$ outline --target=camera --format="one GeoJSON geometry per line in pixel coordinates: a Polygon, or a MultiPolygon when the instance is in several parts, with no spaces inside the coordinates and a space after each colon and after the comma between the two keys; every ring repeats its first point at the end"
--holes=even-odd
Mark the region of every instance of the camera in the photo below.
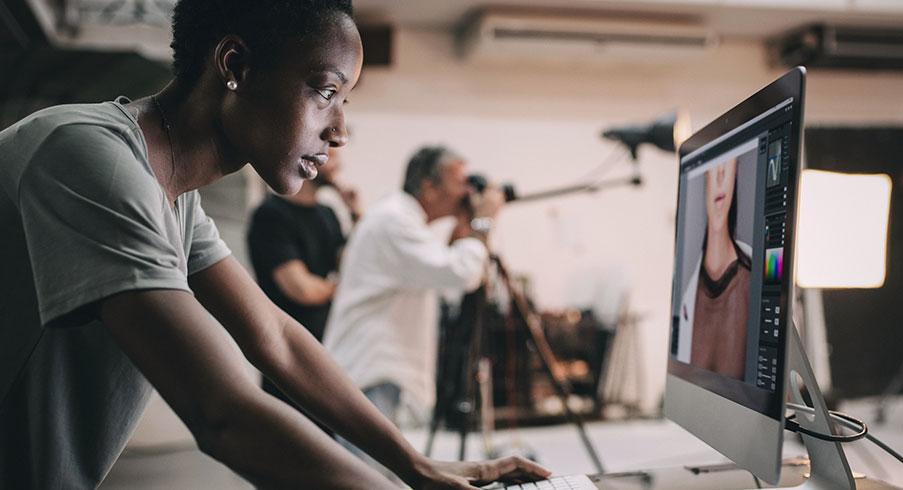
{"type": "MultiPolygon", "coordinates": [[[[478,174],[472,174],[467,177],[467,183],[478,193],[482,193],[488,185],[489,183],[485,176],[478,174]]],[[[509,183],[505,183],[501,185],[501,189],[504,195],[505,202],[513,201],[517,199],[517,194],[513,185],[509,183]]]]}

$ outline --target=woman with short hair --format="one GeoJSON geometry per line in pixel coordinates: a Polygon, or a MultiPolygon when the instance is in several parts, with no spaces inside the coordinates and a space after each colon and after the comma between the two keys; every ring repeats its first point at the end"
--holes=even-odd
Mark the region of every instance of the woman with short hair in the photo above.
{"type": "Polygon", "coordinates": [[[343,106],[361,71],[362,47],[348,0],[179,0],[173,21],[174,80],[159,93],[141,100],[59,106],[39,111],[0,133],[0,419],[0,479],[7,488],[92,488],[99,485],[123,449],[146,404],[152,387],[157,389],[192,432],[202,450],[261,487],[390,489],[393,484],[344,450],[303,415],[263,392],[245,369],[243,355],[316,418],[370,454],[414,488],[462,488],[501,477],[543,477],[548,472],[521,457],[481,463],[440,463],[419,455],[333,363],[313,337],[269,301],[229,252],[200,206],[197,189],[249,164],[276,193],[292,194],[325,163],[329,147],[343,146],[347,138],[343,106]]]}

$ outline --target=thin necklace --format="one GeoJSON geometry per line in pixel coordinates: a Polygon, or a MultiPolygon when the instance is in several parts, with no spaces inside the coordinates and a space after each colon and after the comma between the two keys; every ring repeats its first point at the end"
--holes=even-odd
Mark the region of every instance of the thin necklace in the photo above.
{"type": "Polygon", "coordinates": [[[171,172],[175,172],[175,158],[174,149],[172,141],[171,130],[172,127],[168,120],[164,111],[163,110],[161,105],[158,100],[156,95],[152,95],[151,98],[156,107],[157,110],[160,114],[169,145],[171,160],[171,172]]]}
{"type": "MultiPolygon", "coordinates": [[[[157,110],[160,114],[162,121],[163,127],[166,133],[170,151],[171,163],[171,170],[170,181],[175,171],[175,160],[174,147],[172,141],[171,129],[172,127],[168,120],[164,111],[163,110],[161,105],[158,100],[156,95],[152,95],[151,98],[157,110]]],[[[172,204],[173,208],[177,211],[178,209],[174,201],[172,204]]]]}

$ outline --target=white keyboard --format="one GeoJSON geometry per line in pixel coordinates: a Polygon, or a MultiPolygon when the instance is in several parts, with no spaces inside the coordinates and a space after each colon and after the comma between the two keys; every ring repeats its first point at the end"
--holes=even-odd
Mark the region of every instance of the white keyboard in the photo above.
{"type": "Polygon", "coordinates": [[[597,488],[586,475],[572,475],[570,476],[565,476],[555,477],[547,480],[503,487],[507,490],[597,490],[597,488]]]}

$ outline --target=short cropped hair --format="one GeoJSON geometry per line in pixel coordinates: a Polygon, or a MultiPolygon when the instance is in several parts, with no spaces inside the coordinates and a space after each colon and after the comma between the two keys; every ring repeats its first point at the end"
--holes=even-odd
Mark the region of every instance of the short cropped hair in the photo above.
{"type": "Polygon", "coordinates": [[[253,62],[264,66],[271,65],[285,42],[291,38],[303,38],[320,33],[324,25],[338,14],[343,14],[351,18],[353,14],[351,0],[179,0],[174,8],[172,26],[173,73],[177,80],[191,84],[199,78],[207,58],[220,40],[227,35],[238,35],[254,53],[253,62]]]}
{"type": "Polygon", "coordinates": [[[440,170],[442,165],[448,162],[460,159],[459,156],[447,148],[442,146],[427,146],[419,149],[412,157],[408,163],[403,184],[403,190],[407,193],[415,197],[419,196],[422,185],[425,181],[429,181],[437,183],[441,180],[441,175],[440,170]]]}

